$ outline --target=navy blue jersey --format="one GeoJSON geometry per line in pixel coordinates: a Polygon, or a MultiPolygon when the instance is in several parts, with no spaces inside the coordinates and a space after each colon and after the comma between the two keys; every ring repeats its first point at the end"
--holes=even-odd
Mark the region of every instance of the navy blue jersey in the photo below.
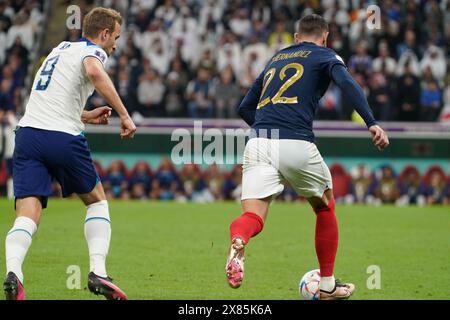
{"type": "MultiPolygon", "coordinates": [[[[334,66],[339,65],[345,69],[344,61],[331,49],[319,46],[310,42],[302,42],[279,51],[268,63],[264,70],[256,80],[249,92],[241,104],[239,112],[243,117],[260,136],[270,136],[270,129],[279,129],[279,139],[296,139],[314,141],[314,135],[312,129],[313,121],[318,103],[326,91],[332,79],[332,71],[334,66]]],[[[373,117],[367,122],[374,123],[373,117]]]]}

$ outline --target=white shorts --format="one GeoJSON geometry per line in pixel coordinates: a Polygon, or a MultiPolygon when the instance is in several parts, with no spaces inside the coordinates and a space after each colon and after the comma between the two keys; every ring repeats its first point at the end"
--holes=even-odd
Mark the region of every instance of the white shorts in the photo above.
{"type": "Polygon", "coordinates": [[[322,197],[324,192],[328,189],[332,189],[332,181],[330,172],[315,144],[304,140],[253,138],[248,141],[245,148],[243,160],[242,194],[241,199],[261,199],[280,194],[284,190],[283,181],[287,181],[299,195],[307,198],[312,197],[322,197]]]}

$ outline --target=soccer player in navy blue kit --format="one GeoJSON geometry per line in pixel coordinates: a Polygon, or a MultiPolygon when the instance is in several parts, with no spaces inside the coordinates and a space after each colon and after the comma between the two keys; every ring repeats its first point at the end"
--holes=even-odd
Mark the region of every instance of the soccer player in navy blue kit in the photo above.
{"type": "Polygon", "coordinates": [[[230,228],[231,243],[226,266],[228,282],[232,288],[238,288],[242,284],[244,273],[244,250],[250,239],[262,231],[271,200],[283,191],[282,180],[289,182],[296,192],[307,199],[316,214],[315,245],[321,275],[319,299],[326,300],[348,299],[354,291],[355,287],[352,283],[340,283],[334,279],[334,266],[338,243],[338,231],[330,172],[314,143],[314,135],[312,129],[313,120],[318,103],[332,80],[340,88],[364,120],[373,138],[373,142],[380,151],[389,145],[387,134],[376,123],[363,92],[348,72],[343,61],[333,50],[326,47],[329,26],[321,16],[313,14],[300,19],[298,31],[295,35],[295,44],[278,52],[268,63],[239,106],[239,114],[252,127],[252,132],[243,154],[242,201],[243,214],[232,222],[230,228]]]}

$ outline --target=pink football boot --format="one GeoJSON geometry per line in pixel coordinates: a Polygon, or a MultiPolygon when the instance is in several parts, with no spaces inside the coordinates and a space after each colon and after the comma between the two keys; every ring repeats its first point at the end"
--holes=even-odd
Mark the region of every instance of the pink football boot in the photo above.
{"type": "Polygon", "coordinates": [[[3,286],[5,294],[6,300],[26,300],[24,288],[22,284],[18,278],[13,272],[9,272],[4,282],[4,286],[3,286]]]}
{"type": "Polygon", "coordinates": [[[226,266],[226,275],[230,286],[235,289],[240,287],[242,283],[244,275],[244,248],[245,244],[241,238],[234,238],[231,244],[226,266]]]}

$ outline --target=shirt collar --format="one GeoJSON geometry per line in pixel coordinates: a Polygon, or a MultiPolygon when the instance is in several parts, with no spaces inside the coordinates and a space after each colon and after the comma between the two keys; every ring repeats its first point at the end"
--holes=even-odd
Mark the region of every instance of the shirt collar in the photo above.
{"type": "Polygon", "coordinates": [[[84,37],[83,37],[79,39],[79,42],[86,42],[88,46],[95,46],[97,45],[91,42],[91,41],[84,37]]]}

